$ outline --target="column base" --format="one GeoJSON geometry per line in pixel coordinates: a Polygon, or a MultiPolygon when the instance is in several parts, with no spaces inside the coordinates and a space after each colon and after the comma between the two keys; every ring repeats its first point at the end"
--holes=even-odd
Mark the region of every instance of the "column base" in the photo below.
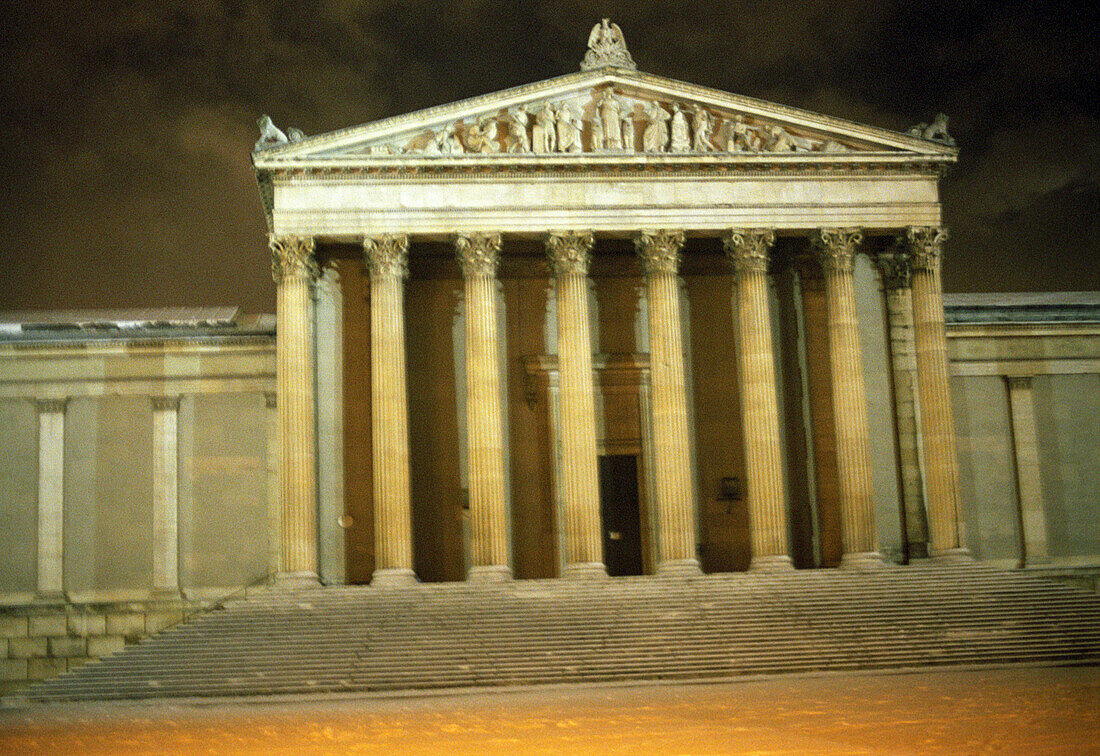
{"type": "Polygon", "coordinates": [[[696,577],[702,575],[699,560],[693,559],[666,560],[658,564],[657,573],[658,577],[675,579],[696,577]]]}
{"type": "Polygon", "coordinates": [[[609,578],[606,567],[603,563],[597,562],[589,562],[585,563],[577,563],[566,565],[561,576],[565,579],[574,580],[601,580],[609,578]]]}
{"type": "Polygon", "coordinates": [[[881,553],[876,551],[865,552],[849,553],[843,554],[840,566],[842,569],[865,570],[875,570],[885,568],[887,565],[881,553]]]}
{"type": "Polygon", "coordinates": [[[467,576],[466,581],[472,583],[498,583],[511,582],[513,575],[511,568],[503,565],[488,565],[486,566],[474,566],[469,569],[467,576]]]}
{"type": "Polygon", "coordinates": [[[975,561],[968,549],[959,547],[939,550],[931,550],[930,556],[935,562],[943,564],[958,564],[960,565],[971,564],[975,561]]]}
{"type": "Polygon", "coordinates": [[[156,588],[152,593],[151,600],[161,602],[177,602],[181,601],[183,597],[181,591],[177,588],[173,589],[167,588],[156,588]]]}
{"type": "Polygon", "coordinates": [[[790,557],[785,555],[770,555],[768,556],[759,556],[753,557],[750,563],[750,571],[757,572],[785,572],[793,570],[793,563],[790,557]]]}
{"type": "Polygon", "coordinates": [[[317,574],[311,571],[294,571],[292,572],[279,572],[274,575],[273,583],[274,587],[286,590],[306,590],[320,587],[320,582],[317,574]]]}
{"type": "Polygon", "coordinates": [[[412,569],[404,568],[377,569],[372,576],[370,584],[372,587],[383,588],[402,588],[411,587],[419,584],[419,581],[415,573],[412,569]]]}
{"type": "Polygon", "coordinates": [[[37,593],[33,599],[32,603],[36,605],[49,606],[61,606],[68,603],[67,598],[63,591],[47,591],[37,593]]]}

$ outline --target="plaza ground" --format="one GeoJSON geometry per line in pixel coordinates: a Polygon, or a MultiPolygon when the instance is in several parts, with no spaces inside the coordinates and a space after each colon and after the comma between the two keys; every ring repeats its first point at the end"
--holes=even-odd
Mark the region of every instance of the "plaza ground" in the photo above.
{"type": "Polygon", "coordinates": [[[562,686],[516,689],[484,689],[413,695],[301,697],[39,705],[0,710],[0,753],[40,754],[267,754],[348,753],[381,754],[529,753],[980,754],[1100,754],[1100,667],[1025,667],[781,676],[704,683],[562,686]]]}

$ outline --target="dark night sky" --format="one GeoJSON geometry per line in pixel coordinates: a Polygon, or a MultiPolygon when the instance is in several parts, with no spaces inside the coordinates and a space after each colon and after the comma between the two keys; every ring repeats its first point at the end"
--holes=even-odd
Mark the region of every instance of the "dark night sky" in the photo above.
{"type": "Polygon", "coordinates": [[[953,232],[944,269],[948,291],[1100,290],[1100,115],[1098,105],[1097,11],[1076,3],[854,0],[572,2],[299,0],[287,2],[188,0],[157,2],[44,0],[7,6],[0,64],[0,175],[4,191],[0,310],[238,304],[252,313],[275,309],[263,219],[249,159],[259,113],[271,113],[276,123],[318,133],[576,71],[591,27],[603,15],[620,24],[635,61],[648,72],[892,129],[903,129],[945,111],[962,152],[959,164],[942,183],[946,219],[953,232]]]}

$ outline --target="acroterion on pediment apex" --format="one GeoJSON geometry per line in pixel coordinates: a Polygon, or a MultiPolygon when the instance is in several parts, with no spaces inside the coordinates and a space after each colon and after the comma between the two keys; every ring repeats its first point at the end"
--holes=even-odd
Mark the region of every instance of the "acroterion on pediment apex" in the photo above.
{"type": "Polygon", "coordinates": [[[588,49],[580,65],[582,71],[611,66],[632,70],[636,70],[636,65],[626,47],[624,35],[618,25],[605,18],[593,27],[588,40],[588,49]]]}

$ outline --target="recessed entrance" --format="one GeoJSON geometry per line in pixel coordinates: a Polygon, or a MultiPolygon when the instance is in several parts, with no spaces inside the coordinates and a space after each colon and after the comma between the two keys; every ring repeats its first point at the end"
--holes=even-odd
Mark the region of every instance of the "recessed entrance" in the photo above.
{"type": "Polygon", "coordinates": [[[643,571],[640,530],[638,461],[637,455],[600,455],[599,460],[600,507],[601,514],[604,558],[608,574],[612,576],[641,575],[643,571]]]}

